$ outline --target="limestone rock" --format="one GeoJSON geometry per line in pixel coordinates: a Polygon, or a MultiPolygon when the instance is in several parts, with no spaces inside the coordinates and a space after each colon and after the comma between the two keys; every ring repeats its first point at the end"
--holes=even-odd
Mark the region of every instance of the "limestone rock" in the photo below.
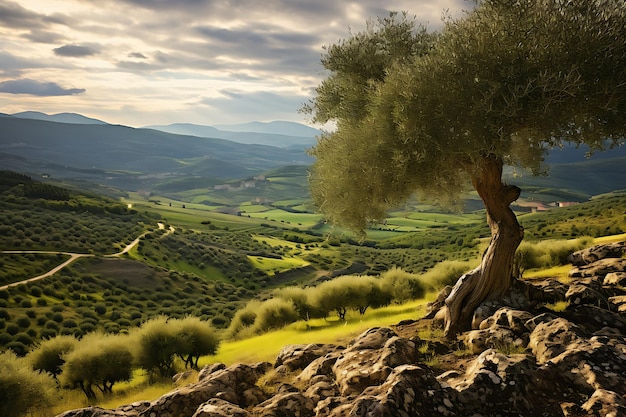
{"type": "Polygon", "coordinates": [[[269,399],[255,407],[253,410],[253,416],[270,416],[274,417],[279,416],[302,417],[313,417],[316,403],[310,398],[302,393],[297,389],[289,385],[285,385],[280,388],[276,394],[269,399]]]}
{"type": "Polygon", "coordinates": [[[626,272],[626,259],[614,259],[611,258],[607,259],[602,259],[592,263],[573,268],[568,274],[571,278],[585,278],[597,276],[604,278],[607,274],[617,272],[626,272]]]}
{"type": "Polygon", "coordinates": [[[572,253],[567,260],[575,266],[579,266],[588,265],[601,259],[614,258],[621,258],[625,251],[626,247],[624,242],[617,242],[619,243],[601,244],[572,253]]]}
{"type": "Polygon", "coordinates": [[[343,349],[344,348],[333,344],[310,344],[306,345],[287,345],[281,350],[275,362],[275,368],[278,368],[283,365],[287,370],[292,371],[299,369],[302,370],[314,360],[329,353],[343,349]]]}
{"type": "Polygon", "coordinates": [[[588,416],[607,417],[617,417],[626,415],[626,400],[621,396],[615,392],[601,389],[597,389],[593,394],[589,400],[583,404],[581,408],[586,411],[588,416]]]}
{"type": "Polygon", "coordinates": [[[333,367],[333,372],[342,395],[348,395],[362,392],[368,386],[382,384],[396,366],[415,362],[418,354],[415,343],[408,340],[400,338],[390,328],[374,328],[365,332],[354,340],[351,346],[346,349],[339,357],[333,367]]]}
{"type": "Polygon", "coordinates": [[[508,415],[523,415],[530,414],[530,410],[534,407],[528,393],[534,382],[534,373],[536,366],[533,359],[524,354],[506,355],[490,348],[479,355],[468,369],[465,374],[445,379],[447,384],[459,392],[459,402],[470,405],[472,411],[488,416],[494,410],[507,410],[508,415]]]}
{"type": "Polygon", "coordinates": [[[250,417],[251,415],[248,411],[244,410],[237,406],[227,401],[217,398],[213,398],[201,405],[191,417],[250,417]]]}
{"type": "Polygon", "coordinates": [[[606,274],[603,281],[603,285],[606,286],[626,286],[626,272],[613,272],[606,274]]]}

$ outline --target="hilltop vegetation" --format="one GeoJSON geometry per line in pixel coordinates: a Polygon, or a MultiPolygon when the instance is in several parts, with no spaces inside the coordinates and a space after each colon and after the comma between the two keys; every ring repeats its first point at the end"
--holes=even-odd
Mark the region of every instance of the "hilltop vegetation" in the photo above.
{"type": "MultiPolygon", "coordinates": [[[[315,286],[332,277],[343,275],[376,275],[398,268],[408,274],[422,274],[443,261],[470,261],[477,258],[486,234],[481,211],[462,215],[437,213],[424,206],[425,211],[405,211],[392,213],[386,223],[374,226],[365,241],[357,240],[343,230],[330,228],[319,220],[307,221],[308,216],[317,216],[306,200],[284,200],[271,203],[242,203],[238,214],[224,214],[217,208],[195,203],[182,204],[178,201],[152,196],[148,200],[134,199],[125,203],[37,181],[19,174],[4,173],[2,185],[2,247],[8,249],[90,253],[98,256],[80,260],[50,278],[0,291],[0,344],[23,355],[39,340],[58,335],[82,336],[93,331],[112,333],[124,332],[157,315],[181,318],[189,314],[208,321],[217,329],[226,329],[240,309],[253,299],[266,300],[275,289],[287,286],[315,286]],[[103,258],[118,251],[147,230],[147,235],[125,257],[103,258]],[[161,230],[155,226],[161,221],[168,226],[161,230]]],[[[582,204],[541,213],[524,213],[520,217],[528,242],[623,233],[626,228],[626,195],[609,193],[582,204]]],[[[7,284],[43,273],[67,259],[65,254],[3,253],[0,257],[3,268],[0,284],[7,284]]],[[[530,264],[532,257],[526,256],[527,262],[523,269],[539,266],[530,264]]],[[[286,178],[298,170],[279,171],[286,178]]]]}

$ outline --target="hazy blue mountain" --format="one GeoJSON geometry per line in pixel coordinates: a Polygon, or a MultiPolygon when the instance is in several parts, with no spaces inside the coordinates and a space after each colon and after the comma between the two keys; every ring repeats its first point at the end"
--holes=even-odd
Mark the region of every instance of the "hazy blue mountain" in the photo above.
{"type": "Polygon", "coordinates": [[[295,122],[281,121],[273,121],[271,122],[252,122],[240,124],[226,124],[214,125],[214,127],[224,131],[241,132],[253,132],[279,134],[293,136],[310,137],[314,137],[320,134],[320,130],[295,122]]]}
{"type": "Polygon", "coordinates": [[[123,126],[103,124],[69,124],[14,117],[0,118],[0,150],[0,169],[11,169],[36,174],[47,173],[61,178],[86,179],[100,183],[109,181],[116,186],[126,189],[133,189],[169,178],[198,175],[215,178],[245,178],[285,165],[311,164],[312,160],[305,152],[261,145],[244,145],[225,140],[172,134],[150,129],[139,129],[123,126]]]}
{"type": "Polygon", "coordinates": [[[185,123],[178,123],[167,125],[153,125],[144,127],[170,133],[195,136],[202,137],[223,139],[244,144],[258,144],[293,149],[306,149],[311,147],[315,144],[315,140],[313,136],[295,136],[288,134],[272,133],[268,133],[253,131],[230,131],[222,130],[209,126],[185,123]]]}
{"type": "Polygon", "coordinates": [[[19,118],[48,121],[60,123],[75,124],[107,124],[106,122],[74,113],[61,113],[50,115],[44,113],[32,111],[26,111],[24,112],[16,113],[11,116],[19,118]]]}

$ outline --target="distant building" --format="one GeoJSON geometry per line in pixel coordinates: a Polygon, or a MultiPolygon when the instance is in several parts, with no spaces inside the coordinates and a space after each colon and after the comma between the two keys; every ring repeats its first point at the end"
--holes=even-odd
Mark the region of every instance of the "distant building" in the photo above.
{"type": "Polygon", "coordinates": [[[558,202],[558,207],[560,208],[572,206],[578,204],[577,202],[558,202]]]}

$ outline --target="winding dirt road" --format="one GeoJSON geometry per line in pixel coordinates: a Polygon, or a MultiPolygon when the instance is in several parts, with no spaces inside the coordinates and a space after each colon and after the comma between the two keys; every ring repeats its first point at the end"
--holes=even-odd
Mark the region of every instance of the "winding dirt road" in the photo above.
{"type": "MultiPolygon", "coordinates": [[[[35,281],[41,280],[54,274],[76,261],[77,259],[85,257],[94,257],[94,254],[86,254],[66,252],[46,251],[38,251],[26,250],[22,251],[18,250],[4,250],[0,253],[7,254],[48,254],[53,255],[62,254],[70,257],[69,259],[45,273],[31,278],[5,285],[0,286],[0,290],[8,289],[8,288],[35,281]]],[[[127,253],[135,247],[143,237],[152,232],[144,232],[129,244],[121,251],[117,253],[103,256],[108,258],[115,257],[119,257],[127,253]]],[[[162,236],[165,236],[175,231],[174,227],[170,226],[169,230],[162,236]]],[[[166,226],[162,223],[158,223],[159,230],[164,230],[166,226]]]]}

